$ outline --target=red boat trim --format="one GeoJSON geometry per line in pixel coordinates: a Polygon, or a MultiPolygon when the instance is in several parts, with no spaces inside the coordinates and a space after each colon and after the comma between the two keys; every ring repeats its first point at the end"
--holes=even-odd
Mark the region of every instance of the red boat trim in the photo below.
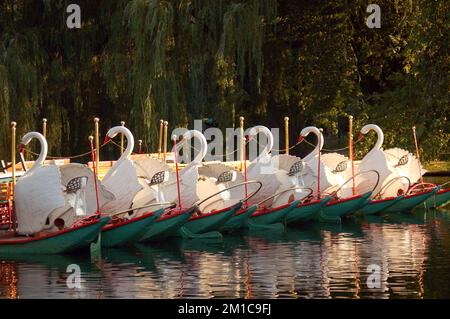
{"type": "Polygon", "coordinates": [[[435,191],[435,189],[430,189],[432,190],[422,192],[409,195],[406,196],[402,199],[407,199],[412,198],[418,196],[424,195],[431,192],[435,191]]]}
{"type": "Polygon", "coordinates": [[[180,209],[174,208],[175,209],[171,209],[163,213],[157,220],[157,222],[158,222],[178,216],[183,214],[188,210],[184,209],[180,209]]]}
{"type": "Polygon", "coordinates": [[[246,213],[249,209],[251,207],[245,207],[247,208],[242,208],[238,210],[235,214],[235,216],[236,216],[246,213]]]}
{"type": "Polygon", "coordinates": [[[278,211],[285,208],[290,206],[293,203],[287,203],[289,204],[285,204],[272,209],[268,209],[256,210],[252,215],[252,217],[256,217],[262,215],[268,214],[273,212],[278,211]]]}
{"type": "Polygon", "coordinates": [[[74,228],[67,228],[57,232],[45,234],[45,235],[37,237],[25,237],[20,239],[14,240],[7,240],[3,239],[2,241],[0,238],[0,245],[10,245],[23,244],[31,242],[36,241],[47,239],[65,234],[74,231],[78,230],[82,228],[90,226],[96,223],[98,223],[98,219],[93,221],[89,222],[74,228]]]}
{"type": "Polygon", "coordinates": [[[321,200],[315,200],[310,202],[304,203],[298,203],[300,204],[296,206],[299,207],[297,208],[311,205],[313,205],[317,204],[321,202],[321,200]]]}
{"type": "Polygon", "coordinates": [[[362,195],[356,195],[354,196],[353,196],[342,199],[335,200],[327,203],[326,206],[331,206],[345,202],[357,199],[362,197],[362,195]]]}
{"type": "Polygon", "coordinates": [[[436,194],[435,192],[435,195],[440,195],[445,193],[450,192],[450,188],[446,188],[448,189],[443,189],[439,190],[436,194]]]}
{"type": "Polygon", "coordinates": [[[369,205],[376,204],[388,201],[391,201],[397,199],[397,197],[388,197],[386,198],[377,200],[373,199],[369,204],[369,205]]]}
{"type": "Polygon", "coordinates": [[[102,232],[106,232],[116,228],[119,227],[132,223],[139,221],[148,217],[154,216],[152,212],[147,212],[149,213],[146,213],[141,216],[133,218],[129,220],[124,220],[126,221],[119,222],[112,224],[110,223],[106,225],[102,228],[102,232]]]}
{"type": "Polygon", "coordinates": [[[232,206],[218,210],[209,212],[209,213],[204,214],[195,216],[190,216],[192,217],[188,220],[190,221],[200,219],[206,217],[207,217],[228,211],[231,209],[232,209],[233,206],[232,206]]]}

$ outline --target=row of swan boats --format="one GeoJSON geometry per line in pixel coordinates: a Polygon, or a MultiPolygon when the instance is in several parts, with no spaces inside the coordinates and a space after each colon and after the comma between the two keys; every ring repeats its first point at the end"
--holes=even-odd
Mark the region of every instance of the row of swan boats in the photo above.
{"type": "Polygon", "coordinates": [[[223,162],[203,162],[208,146],[205,136],[198,130],[187,131],[179,142],[174,136],[174,154],[190,140],[197,139],[201,146],[192,161],[180,170],[175,154],[175,171],[163,161],[144,154],[131,159],[135,140],[129,129],[123,126],[112,127],[107,133],[105,143],[122,133],[128,146],[102,179],[98,179],[96,171],[83,164],[73,163],[60,166],[44,164],[49,146],[44,136],[37,132],[26,133],[19,147],[21,152],[33,138],[40,142],[40,153],[33,166],[16,180],[13,199],[2,201],[0,208],[2,220],[9,220],[0,231],[0,255],[43,254],[67,253],[94,247],[117,247],[139,242],[162,241],[169,237],[178,236],[189,239],[221,240],[223,234],[244,230],[262,232],[284,229],[286,225],[301,224],[309,222],[340,222],[344,218],[357,214],[363,215],[407,211],[425,202],[429,208],[444,205],[450,201],[450,188],[421,182],[425,171],[416,157],[407,151],[398,148],[383,150],[383,132],[377,125],[369,124],[361,129],[360,138],[371,131],[377,133],[377,143],[361,161],[356,162],[338,153],[322,154],[324,139],[320,130],[312,125],[301,130],[299,142],[312,133],[317,136],[317,144],[312,152],[303,158],[287,154],[271,155],[274,139],[268,127],[256,126],[250,129],[244,145],[261,135],[267,142],[260,154],[239,170],[223,162]]]}

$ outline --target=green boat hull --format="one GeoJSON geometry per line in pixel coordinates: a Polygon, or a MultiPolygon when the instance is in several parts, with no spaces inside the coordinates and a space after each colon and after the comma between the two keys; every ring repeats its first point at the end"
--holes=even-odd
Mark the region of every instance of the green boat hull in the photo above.
{"type": "Polygon", "coordinates": [[[446,189],[444,189],[439,191],[433,195],[425,201],[427,207],[438,208],[436,207],[444,206],[450,202],[450,188],[446,189]]]}
{"type": "Polygon", "coordinates": [[[342,218],[348,216],[361,209],[371,201],[370,197],[373,192],[368,192],[359,196],[341,200],[329,202],[323,207],[318,217],[324,219],[331,218],[342,218]]]}
{"type": "Polygon", "coordinates": [[[401,195],[394,198],[387,200],[373,200],[367,205],[360,209],[360,213],[364,216],[377,214],[382,212],[388,208],[394,205],[398,202],[404,198],[404,195],[401,195]]]}
{"type": "Polygon", "coordinates": [[[257,209],[257,205],[253,205],[242,212],[239,211],[232,216],[220,229],[219,231],[222,232],[230,233],[235,232],[247,227],[247,221],[256,210],[257,209]]]}
{"type": "Polygon", "coordinates": [[[254,224],[264,225],[268,225],[278,223],[284,223],[286,217],[289,212],[299,205],[300,201],[298,200],[290,204],[284,205],[268,211],[258,211],[254,212],[249,220],[249,223],[250,226],[254,224]]]}
{"type": "Polygon", "coordinates": [[[59,254],[73,252],[88,247],[97,237],[103,227],[110,221],[110,217],[103,217],[97,222],[85,225],[72,229],[59,232],[49,236],[34,239],[32,238],[21,239],[14,242],[9,242],[6,240],[0,240],[0,256],[5,255],[39,254],[59,254]]]}
{"type": "Polygon", "coordinates": [[[164,211],[164,209],[160,209],[152,214],[144,215],[130,220],[123,224],[111,228],[107,225],[102,231],[102,236],[101,241],[102,247],[106,247],[109,248],[123,246],[130,244],[140,238],[143,234],[156,220],[164,211]]]}
{"type": "Polygon", "coordinates": [[[391,206],[384,210],[385,213],[390,213],[408,211],[412,210],[415,207],[420,204],[424,202],[429,198],[433,196],[439,189],[439,187],[437,187],[432,190],[424,193],[413,195],[406,196],[400,201],[394,205],[391,206]]]}
{"type": "Polygon", "coordinates": [[[306,204],[301,204],[295,207],[287,214],[286,219],[286,224],[299,224],[307,222],[311,220],[315,219],[322,209],[333,197],[329,196],[320,200],[314,202],[306,204]]]}
{"type": "Polygon", "coordinates": [[[233,216],[241,207],[243,203],[239,203],[229,208],[218,212],[210,213],[206,214],[199,217],[191,217],[188,222],[182,227],[188,230],[188,232],[195,234],[199,234],[211,232],[220,230],[222,226],[224,226],[228,220],[230,220],[233,216]]]}
{"type": "Polygon", "coordinates": [[[177,231],[185,224],[186,224],[194,210],[194,208],[190,208],[190,209],[172,216],[166,217],[164,215],[155,221],[145,233],[140,237],[139,242],[159,241],[160,240],[175,236],[177,235],[177,231]]]}

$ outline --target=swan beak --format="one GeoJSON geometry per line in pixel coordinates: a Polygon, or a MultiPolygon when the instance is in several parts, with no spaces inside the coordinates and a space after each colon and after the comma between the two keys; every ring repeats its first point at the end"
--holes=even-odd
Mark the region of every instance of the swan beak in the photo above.
{"type": "Polygon", "coordinates": [[[108,136],[109,135],[105,136],[104,143],[103,144],[109,143],[108,142],[112,139],[108,136]]]}
{"type": "Polygon", "coordinates": [[[301,143],[303,141],[304,137],[301,135],[299,135],[298,142],[299,143],[301,143]]]}
{"type": "Polygon", "coordinates": [[[361,131],[358,133],[358,140],[362,139],[363,137],[363,135],[361,131]]]}
{"type": "Polygon", "coordinates": [[[23,153],[23,152],[25,149],[25,145],[21,143],[18,148],[19,149],[19,153],[23,153]]]}

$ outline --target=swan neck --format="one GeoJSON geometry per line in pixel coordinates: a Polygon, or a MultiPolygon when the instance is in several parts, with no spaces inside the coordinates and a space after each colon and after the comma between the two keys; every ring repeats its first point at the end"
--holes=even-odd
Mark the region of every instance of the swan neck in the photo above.
{"type": "Polygon", "coordinates": [[[40,144],[40,152],[39,156],[32,166],[26,173],[25,176],[26,174],[30,174],[33,172],[38,168],[42,166],[47,156],[48,150],[48,144],[45,138],[40,134],[34,134],[33,133],[32,138],[37,138],[40,144]]]}
{"type": "Polygon", "coordinates": [[[134,148],[134,138],[132,134],[131,134],[129,130],[121,129],[120,128],[120,133],[124,134],[125,137],[127,141],[127,146],[124,151],[123,153],[118,160],[119,161],[121,162],[129,158],[131,155],[134,148]]]}
{"type": "Polygon", "coordinates": [[[186,169],[188,169],[194,166],[200,165],[207,152],[207,144],[206,139],[203,134],[197,131],[193,130],[192,133],[191,139],[196,138],[200,141],[200,149],[198,153],[194,158],[186,167],[186,169]]]}
{"type": "Polygon", "coordinates": [[[259,133],[260,133],[264,134],[267,138],[267,143],[265,147],[261,152],[252,162],[257,162],[261,160],[263,158],[269,155],[273,147],[274,139],[272,132],[267,128],[265,127],[263,127],[259,129],[255,135],[255,136],[259,133]]]}

